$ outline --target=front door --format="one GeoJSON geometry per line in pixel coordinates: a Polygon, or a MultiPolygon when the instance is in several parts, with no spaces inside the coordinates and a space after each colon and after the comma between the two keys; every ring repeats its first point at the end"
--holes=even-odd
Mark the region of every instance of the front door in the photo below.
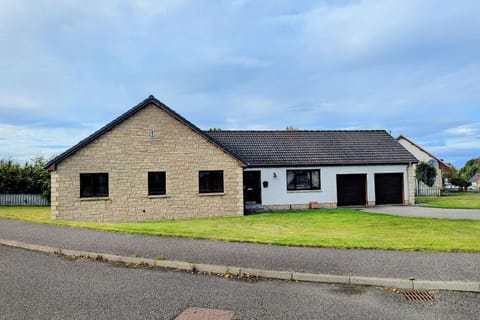
{"type": "Polygon", "coordinates": [[[243,175],[243,179],[244,197],[245,208],[252,208],[257,207],[261,205],[261,176],[260,171],[244,171],[243,175]]]}

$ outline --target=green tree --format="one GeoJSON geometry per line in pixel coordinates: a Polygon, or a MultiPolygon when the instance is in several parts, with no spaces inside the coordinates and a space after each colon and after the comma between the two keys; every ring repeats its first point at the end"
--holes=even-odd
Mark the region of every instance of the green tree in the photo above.
{"type": "Polygon", "coordinates": [[[443,178],[448,179],[449,182],[453,179],[457,177],[458,177],[458,172],[454,165],[450,163],[448,163],[448,168],[442,170],[442,174],[443,178]]]}
{"type": "Polygon", "coordinates": [[[469,159],[465,164],[464,167],[459,170],[459,176],[467,180],[469,180],[474,175],[478,172],[480,172],[480,158],[469,159]]]}
{"type": "Polygon", "coordinates": [[[0,160],[0,193],[13,194],[19,193],[20,194],[40,194],[47,199],[50,199],[50,176],[47,170],[43,169],[44,165],[46,164],[46,160],[42,157],[37,157],[26,163],[23,166],[10,160],[0,160]]]}
{"type": "Polygon", "coordinates": [[[417,180],[422,182],[431,187],[435,182],[436,174],[437,176],[436,170],[434,167],[425,162],[419,162],[416,167],[415,173],[416,173],[417,180]]]}
{"type": "Polygon", "coordinates": [[[471,184],[472,183],[462,177],[456,177],[452,179],[451,178],[450,183],[453,185],[459,187],[459,191],[467,191],[467,189],[471,184]]]}
{"type": "Polygon", "coordinates": [[[25,184],[23,178],[22,167],[18,163],[14,163],[11,159],[7,160],[0,160],[0,193],[4,193],[9,194],[18,193],[18,189],[24,188],[25,184]]]}

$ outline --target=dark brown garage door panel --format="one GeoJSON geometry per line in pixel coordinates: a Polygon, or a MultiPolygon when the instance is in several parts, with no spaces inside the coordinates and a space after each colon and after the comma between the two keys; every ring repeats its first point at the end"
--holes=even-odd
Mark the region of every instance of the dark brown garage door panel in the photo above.
{"type": "Polygon", "coordinates": [[[375,184],[376,204],[403,204],[403,173],[376,173],[375,176],[375,184]]]}
{"type": "Polygon", "coordinates": [[[366,205],[367,201],[366,188],[366,174],[339,174],[336,176],[337,184],[337,205],[341,206],[366,205]]]}

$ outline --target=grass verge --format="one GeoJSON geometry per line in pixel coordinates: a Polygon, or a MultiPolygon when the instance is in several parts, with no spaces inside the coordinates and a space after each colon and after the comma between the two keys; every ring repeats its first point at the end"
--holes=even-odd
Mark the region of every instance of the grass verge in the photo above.
{"type": "Polygon", "coordinates": [[[341,209],[263,214],[237,217],[222,217],[128,223],[102,223],[50,220],[50,209],[46,207],[0,207],[0,218],[4,218],[30,222],[107,231],[158,236],[169,236],[219,240],[295,246],[304,246],[334,248],[388,249],[397,250],[446,251],[480,252],[480,221],[418,218],[401,217],[367,213],[349,209],[341,209]]]}
{"type": "Polygon", "coordinates": [[[420,196],[416,197],[416,202],[421,203],[428,207],[441,208],[466,209],[480,209],[480,193],[468,192],[470,193],[453,193],[445,196],[437,197],[422,197],[420,196]]]}

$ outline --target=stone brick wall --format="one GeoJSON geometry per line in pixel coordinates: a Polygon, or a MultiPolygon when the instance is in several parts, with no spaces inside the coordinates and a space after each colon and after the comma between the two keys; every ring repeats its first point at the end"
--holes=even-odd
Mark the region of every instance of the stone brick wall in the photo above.
{"type": "Polygon", "coordinates": [[[415,190],[416,176],[415,174],[416,164],[413,164],[407,167],[408,174],[409,200],[405,201],[405,205],[414,205],[415,203],[415,190]]]}
{"type": "MultiPolygon", "coordinates": [[[[310,209],[310,204],[306,203],[308,204],[300,204],[272,205],[264,205],[263,208],[266,211],[282,211],[299,210],[303,210],[310,209]]],[[[318,203],[318,206],[314,209],[333,209],[337,208],[337,204],[335,203],[318,203]]]]}
{"type": "Polygon", "coordinates": [[[51,173],[52,185],[52,219],[116,222],[235,215],[243,215],[243,170],[239,161],[223,151],[155,105],[149,105],[57,165],[57,171],[51,173]],[[80,173],[103,173],[109,173],[109,196],[105,198],[80,198],[80,173]],[[199,170],[224,170],[224,194],[199,194],[199,170]],[[148,171],[166,171],[166,196],[148,196],[148,171]],[[155,130],[155,138],[150,138],[149,134],[151,130],[155,130]]]}

